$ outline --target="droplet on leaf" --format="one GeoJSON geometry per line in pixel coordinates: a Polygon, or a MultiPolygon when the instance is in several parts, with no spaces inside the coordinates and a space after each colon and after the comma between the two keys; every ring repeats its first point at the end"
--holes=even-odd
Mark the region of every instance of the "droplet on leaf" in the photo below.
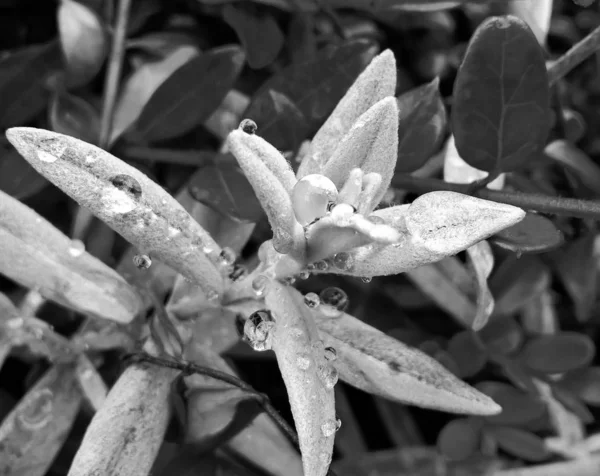
{"type": "Polygon", "coordinates": [[[218,292],[214,290],[209,290],[207,293],[207,300],[210,302],[216,302],[219,300],[220,296],[218,292]]]}
{"type": "Polygon", "coordinates": [[[307,270],[302,270],[298,275],[298,276],[301,280],[305,280],[309,278],[310,276],[310,272],[307,270]]]}
{"type": "Polygon", "coordinates": [[[132,198],[137,199],[142,196],[142,189],[138,181],[132,177],[126,174],[120,174],[115,176],[110,180],[114,187],[126,193],[132,197],[132,198]]]}
{"type": "Polygon", "coordinates": [[[354,263],[354,258],[350,253],[346,252],[341,252],[333,255],[333,263],[336,268],[347,271],[353,267],[354,263]]]}
{"type": "Polygon", "coordinates": [[[346,293],[341,289],[337,287],[328,287],[321,291],[319,296],[322,304],[321,309],[322,313],[329,317],[338,317],[347,309],[349,301],[346,293]]]}
{"type": "Polygon", "coordinates": [[[84,243],[80,240],[79,239],[75,239],[74,241],[73,239],[69,248],[69,253],[72,257],[76,258],[82,255],[85,251],[85,247],[84,243]]]}
{"type": "Polygon", "coordinates": [[[319,306],[320,302],[320,298],[319,297],[316,293],[310,292],[311,293],[307,293],[304,297],[304,302],[306,306],[312,309],[313,309],[319,306]]]}
{"type": "Polygon", "coordinates": [[[248,134],[255,134],[257,130],[257,125],[253,120],[249,119],[244,119],[240,122],[239,129],[248,134]]]}
{"type": "Polygon", "coordinates": [[[151,267],[152,262],[151,258],[147,255],[143,254],[138,254],[133,257],[133,262],[135,266],[139,269],[147,269],[151,267]]]}
{"type": "Polygon", "coordinates": [[[323,436],[328,437],[329,437],[335,434],[341,426],[341,420],[337,419],[335,420],[328,420],[321,425],[321,430],[323,434],[323,436]]]}
{"type": "Polygon", "coordinates": [[[51,390],[46,388],[37,392],[27,399],[27,404],[18,415],[18,420],[25,430],[35,431],[42,429],[49,423],[52,418],[53,404],[53,394],[51,390]]]}
{"type": "Polygon", "coordinates": [[[361,277],[361,281],[365,283],[370,283],[372,281],[372,277],[361,277]]]}
{"type": "Polygon", "coordinates": [[[221,265],[224,266],[228,266],[232,265],[235,261],[236,259],[236,255],[234,251],[230,248],[228,247],[224,247],[226,248],[223,248],[219,255],[219,260],[221,265]]]}
{"type": "Polygon", "coordinates": [[[258,275],[252,282],[252,287],[255,293],[258,297],[260,297],[264,294],[268,281],[268,280],[267,276],[263,275],[258,275]]]}
{"type": "Polygon", "coordinates": [[[247,274],[247,268],[244,266],[240,264],[235,264],[232,269],[229,275],[229,277],[232,281],[236,281],[246,276],[247,274]]]}
{"type": "Polygon", "coordinates": [[[338,192],[336,186],[329,178],[319,174],[312,174],[304,177],[295,184],[291,195],[293,208],[297,220],[302,226],[306,226],[318,219],[324,216],[327,212],[329,203],[337,199],[338,192]]]}
{"type": "Polygon", "coordinates": [[[42,150],[38,150],[37,153],[39,159],[44,162],[49,163],[53,163],[57,161],[58,159],[59,158],[54,155],[42,150]]]}
{"type": "Polygon", "coordinates": [[[254,350],[259,351],[269,350],[271,347],[271,337],[270,333],[274,325],[273,319],[269,310],[261,310],[253,313],[247,320],[244,325],[244,340],[246,340],[254,350]]]}
{"type": "Polygon", "coordinates": [[[336,350],[332,347],[326,347],[324,350],[324,359],[331,362],[336,360],[337,358],[337,354],[336,350]]]}
{"type": "Polygon", "coordinates": [[[313,264],[315,269],[321,271],[326,271],[329,267],[329,265],[327,261],[323,260],[319,261],[318,261],[313,264]]]}
{"type": "Polygon", "coordinates": [[[318,370],[318,374],[322,381],[325,387],[329,389],[333,389],[337,382],[338,382],[339,376],[337,369],[331,365],[323,365],[325,366],[320,366],[318,370]]]}

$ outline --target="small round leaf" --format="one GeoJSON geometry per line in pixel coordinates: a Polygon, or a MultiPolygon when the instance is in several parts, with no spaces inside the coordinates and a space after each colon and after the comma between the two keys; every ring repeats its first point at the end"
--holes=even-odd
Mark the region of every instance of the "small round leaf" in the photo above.
{"type": "Polygon", "coordinates": [[[574,332],[565,332],[554,335],[545,335],[534,338],[527,343],[522,352],[521,356],[526,365],[533,370],[545,373],[561,373],[580,368],[588,364],[594,356],[595,352],[595,347],[593,341],[585,335],[574,332]]]}
{"type": "Polygon", "coordinates": [[[531,213],[527,213],[524,219],[517,224],[503,230],[492,237],[491,241],[502,248],[512,251],[518,254],[529,253],[541,253],[557,247],[563,243],[564,239],[562,232],[558,230],[551,220],[537,214],[531,213]]]}
{"type": "Polygon", "coordinates": [[[443,428],[438,437],[437,444],[439,450],[447,459],[458,461],[466,459],[478,450],[480,439],[480,425],[477,420],[466,418],[460,418],[451,421],[443,428]]]}
{"type": "Polygon", "coordinates": [[[551,454],[540,437],[530,432],[516,428],[499,426],[495,427],[486,428],[486,432],[492,435],[500,448],[524,460],[536,462],[543,461],[549,458],[551,454]]]}

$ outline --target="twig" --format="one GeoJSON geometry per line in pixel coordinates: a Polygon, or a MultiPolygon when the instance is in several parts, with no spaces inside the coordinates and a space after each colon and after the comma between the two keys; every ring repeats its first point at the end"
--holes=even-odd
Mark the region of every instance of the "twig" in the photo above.
{"type": "Polygon", "coordinates": [[[591,32],[582,40],[576,44],[557,60],[556,60],[548,70],[548,76],[550,85],[552,85],[565,76],[573,69],[600,49],[600,27],[597,28],[591,32]]]}
{"type": "MultiPolygon", "coordinates": [[[[511,192],[483,189],[478,191],[474,196],[492,201],[513,205],[524,209],[537,211],[550,214],[600,220],[600,201],[582,200],[516,192],[511,192]]],[[[405,190],[416,193],[425,193],[442,190],[468,194],[470,185],[449,183],[441,180],[415,177],[410,175],[397,175],[393,180],[393,186],[405,190]]]]}
{"type": "Polygon", "coordinates": [[[509,469],[493,473],[493,476],[562,476],[566,475],[573,476],[597,476],[600,472],[600,456],[594,455],[587,458],[582,458],[566,462],[555,463],[524,468],[509,469]]]}
{"type": "Polygon", "coordinates": [[[112,128],[114,112],[117,96],[122,68],[124,54],[127,29],[131,4],[131,0],[120,0],[119,2],[108,68],[105,80],[103,107],[102,112],[99,142],[99,147],[105,149],[108,145],[112,128]]]}

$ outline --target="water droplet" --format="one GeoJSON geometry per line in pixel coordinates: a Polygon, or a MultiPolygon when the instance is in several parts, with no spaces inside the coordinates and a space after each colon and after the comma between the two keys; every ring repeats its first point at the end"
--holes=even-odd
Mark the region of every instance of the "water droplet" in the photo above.
{"type": "Polygon", "coordinates": [[[246,321],[244,325],[244,340],[246,340],[254,350],[259,351],[269,350],[271,347],[271,337],[270,332],[274,326],[272,315],[269,310],[261,310],[253,313],[246,321]]]}
{"type": "Polygon", "coordinates": [[[314,263],[315,270],[324,271],[328,270],[329,266],[328,262],[324,260],[322,260],[314,263]]]}
{"type": "Polygon", "coordinates": [[[258,275],[252,282],[252,287],[255,293],[258,297],[260,297],[264,294],[268,281],[268,277],[264,275],[258,275]]]}
{"type": "Polygon", "coordinates": [[[337,202],[332,202],[334,201],[327,203],[327,211],[330,212],[334,209],[337,204],[337,202]]]}
{"type": "Polygon", "coordinates": [[[247,269],[244,265],[238,264],[234,264],[229,274],[229,278],[233,281],[236,281],[246,276],[247,274],[247,269]]]}
{"type": "Polygon", "coordinates": [[[293,276],[289,276],[282,279],[282,280],[285,284],[290,286],[294,284],[296,282],[296,278],[293,276]]]}
{"type": "Polygon", "coordinates": [[[323,436],[328,437],[332,436],[333,435],[338,431],[341,426],[341,420],[337,419],[335,420],[328,420],[324,422],[321,426],[321,430],[323,434],[323,436]]]}
{"type": "Polygon", "coordinates": [[[335,267],[341,270],[347,271],[351,269],[354,265],[354,256],[347,252],[341,252],[333,255],[333,263],[335,267]]]}
{"type": "Polygon", "coordinates": [[[307,271],[311,272],[315,270],[315,265],[313,263],[309,263],[311,264],[308,264],[306,268],[307,270],[307,271]]]}
{"type": "Polygon", "coordinates": [[[361,277],[361,281],[365,283],[370,283],[372,281],[372,277],[361,277]]]}
{"type": "Polygon", "coordinates": [[[240,122],[239,129],[240,129],[244,132],[252,135],[256,133],[257,129],[257,125],[253,120],[249,119],[244,119],[240,122]]]}
{"type": "Polygon", "coordinates": [[[45,427],[52,418],[53,402],[53,393],[47,388],[39,391],[30,396],[26,401],[26,405],[18,415],[18,420],[25,429],[32,431],[39,430],[45,427]]]}
{"type": "Polygon", "coordinates": [[[135,266],[139,269],[147,269],[151,267],[152,262],[151,258],[147,255],[143,254],[138,254],[133,257],[133,262],[135,266]]]}
{"type": "Polygon", "coordinates": [[[324,359],[331,362],[336,360],[337,358],[337,353],[334,347],[325,347],[324,352],[324,359]]]}
{"type": "Polygon", "coordinates": [[[304,270],[300,272],[298,276],[301,280],[305,280],[309,278],[310,277],[310,273],[308,270],[304,270]]]}
{"type": "Polygon", "coordinates": [[[38,150],[37,153],[39,160],[40,160],[47,163],[53,163],[57,161],[58,157],[54,155],[42,150],[38,150]]]}
{"type": "Polygon", "coordinates": [[[80,240],[78,239],[74,239],[73,241],[72,239],[69,249],[69,253],[72,257],[76,258],[82,255],[85,251],[85,247],[84,243],[80,240]]]}
{"type": "Polygon", "coordinates": [[[321,306],[321,312],[329,317],[336,317],[342,314],[347,309],[349,301],[346,293],[341,289],[337,287],[328,287],[321,291],[319,296],[321,301],[325,306],[321,306]]]}
{"type": "Polygon", "coordinates": [[[319,174],[311,174],[303,177],[296,183],[292,191],[291,196],[295,217],[300,224],[305,227],[324,216],[327,212],[329,203],[333,201],[337,200],[338,192],[334,183],[326,176],[319,174]]]}
{"type": "Polygon", "coordinates": [[[120,174],[113,177],[110,181],[115,188],[126,193],[134,199],[138,199],[142,194],[142,190],[141,186],[137,180],[130,176],[126,174],[120,174]]]}
{"type": "Polygon", "coordinates": [[[230,266],[234,263],[236,259],[236,255],[234,251],[230,248],[228,247],[224,247],[226,248],[223,248],[219,255],[219,261],[222,266],[230,266]]]}
{"type": "Polygon", "coordinates": [[[112,187],[108,187],[102,196],[102,200],[107,209],[108,213],[123,214],[130,212],[136,208],[137,204],[130,194],[112,187]]]}
{"type": "Polygon", "coordinates": [[[219,293],[215,290],[209,290],[206,296],[208,301],[214,303],[218,301],[220,297],[219,293]]]}
{"type": "Polygon", "coordinates": [[[338,382],[339,376],[338,372],[336,368],[330,365],[326,365],[322,366],[319,366],[318,370],[318,374],[322,381],[325,387],[329,389],[333,389],[337,382],[338,382]]]}
{"type": "Polygon", "coordinates": [[[308,355],[300,354],[302,355],[298,355],[296,359],[296,363],[297,367],[301,370],[306,370],[310,367],[311,361],[308,355]]]}
{"type": "Polygon", "coordinates": [[[85,161],[87,164],[91,164],[95,162],[96,162],[98,157],[94,154],[87,154],[85,157],[85,161]]]}
{"type": "Polygon", "coordinates": [[[320,298],[317,294],[313,292],[308,292],[304,297],[304,302],[306,306],[312,309],[313,309],[319,306],[320,302],[320,298]]]}

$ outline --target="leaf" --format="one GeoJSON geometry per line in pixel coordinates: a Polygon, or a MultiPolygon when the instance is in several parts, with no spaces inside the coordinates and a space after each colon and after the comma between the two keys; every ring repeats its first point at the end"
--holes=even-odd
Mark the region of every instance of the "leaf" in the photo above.
{"type": "Polygon", "coordinates": [[[501,413],[491,416],[486,416],[486,420],[491,423],[502,425],[524,425],[542,416],[545,411],[545,405],[541,400],[519,390],[507,384],[491,381],[485,381],[476,385],[477,389],[495,400],[503,409],[501,413]]]}
{"type": "Polygon", "coordinates": [[[595,346],[593,341],[589,337],[584,334],[573,332],[562,332],[554,335],[549,335],[539,336],[532,339],[527,343],[521,353],[521,357],[529,368],[533,370],[549,374],[566,372],[583,367],[590,363],[595,354],[595,346]]]}
{"type": "Polygon", "coordinates": [[[251,68],[258,69],[268,66],[276,59],[284,44],[284,37],[274,17],[268,11],[260,9],[250,4],[229,4],[222,10],[223,18],[236,32],[246,54],[248,64],[251,68]]]}
{"type": "Polygon", "coordinates": [[[76,250],[74,254],[72,241],[44,219],[24,204],[0,192],[0,249],[6,250],[0,254],[0,272],[26,287],[38,289],[43,296],[67,307],[90,315],[125,323],[131,321],[140,310],[141,302],[136,292],[112,269],[87,253],[76,250]]]}
{"type": "Polygon", "coordinates": [[[398,97],[397,102],[399,113],[398,136],[398,160],[395,171],[397,173],[407,173],[418,169],[426,162],[439,147],[446,128],[447,116],[445,108],[439,93],[439,78],[436,78],[429,83],[409,91],[398,97]]]}
{"type": "Polygon", "coordinates": [[[488,325],[479,331],[478,335],[485,345],[488,352],[498,354],[505,355],[510,354],[517,350],[521,345],[524,339],[524,331],[514,318],[506,315],[501,317],[497,317],[491,320],[488,325]]]}
{"type": "Polygon", "coordinates": [[[600,367],[594,366],[571,371],[567,374],[558,382],[558,386],[567,389],[581,398],[587,404],[595,406],[600,406],[600,367]]]}
{"type": "Polygon", "coordinates": [[[600,167],[586,154],[580,149],[568,141],[562,140],[555,140],[546,146],[544,153],[547,157],[560,164],[570,172],[574,174],[578,181],[597,194],[600,194],[600,167]]]}
{"type": "Polygon", "coordinates": [[[346,43],[336,48],[328,48],[320,52],[313,61],[288,66],[265,82],[255,94],[244,116],[257,122],[262,137],[279,150],[291,150],[290,144],[282,141],[279,125],[280,117],[261,114],[262,103],[272,101],[270,94],[271,90],[288,97],[303,114],[307,121],[309,134],[321,125],[337,104],[362,70],[375,54],[373,44],[359,40],[346,43]]]}
{"type": "Polygon", "coordinates": [[[244,59],[242,51],[236,46],[225,46],[208,51],[182,65],[169,76],[154,92],[143,108],[133,127],[132,134],[144,141],[155,142],[179,136],[189,131],[209,117],[222,101],[241,71],[244,59]]]}
{"type": "Polygon", "coordinates": [[[75,384],[73,365],[56,365],[46,372],[4,419],[0,427],[0,473],[9,475],[25,474],[29,476],[42,476],[46,474],[56,456],[65,442],[78,412],[81,401],[81,395],[75,384]]]}
{"type": "Polygon", "coordinates": [[[24,200],[35,195],[47,186],[49,182],[41,175],[22,158],[19,153],[2,138],[0,141],[0,191],[12,196],[19,200],[24,200]]]}
{"type": "Polygon", "coordinates": [[[528,26],[515,16],[492,17],[480,25],[472,38],[457,76],[454,88],[454,100],[452,114],[452,128],[460,156],[473,167],[488,171],[511,171],[525,165],[529,157],[540,151],[545,144],[549,129],[549,89],[543,51],[528,26]]]}
{"type": "Polygon", "coordinates": [[[81,391],[91,408],[95,411],[99,411],[105,403],[108,392],[108,387],[97,370],[94,365],[84,353],[79,358],[77,362],[76,374],[77,382],[81,391]]]}
{"type": "Polygon", "coordinates": [[[147,364],[133,364],[124,371],[110,391],[104,405],[94,416],[87,430],[71,466],[68,476],[86,476],[92,474],[126,474],[130,476],[147,476],[162,443],[169,420],[168,396],[171,388],[171,383],[177,374],[175,370],[147,364]]]}
{"type": "Polygon", "coordinates": [[[333,347],[337,353],[335,364],[343,380],[361,390],[404,403],[455,413],[463,413],[483,415],[492,415],[499,412],[500,408],[497,404],[457,378],[434,359],[416,349],[412,348],[347,314],[342,314],[339,318],[329,319],[315,313],[321,337],[325,341],[325,345],[333,347]]]}
{"type": "Polygon", "coordinates": [[[132,73],[124,82],[116,105],[110,142],[110,146],[137,120],[145,106],[159,86],[164,82],[178,69],[198,54],[198,48],[191,46],[181,46],[161,60],[145,63],[132,73]]]}
{"type": "Polygon", "coordinates": [[[7,137],[25,158],[43,175],[129,241],[148,254],[164,262],[200,286],[208,295],[219,296],[223,286],[222,278],[214,262],[204,252],[219,252],[219,247],[199,224],[193,220],[181,205],[162,188],[136,169],[130,166],[103,150],[74,138],[39,129],[27,128],[14,128],[7,131],[7,137]]]}
{"type": "Polygon", "coordinates": [[[258,222],[264,215],[263,210],[250,183],[240,168],[232,164],[221,161],[216,161],[199,168],[197,172],[193,175],[188,183],[188,191],[194,199],[217,211],[227,217],[242,223],[258,222]]]}
{"type": "Polygon", "coordinates": [[[586,322],[591,316],[597,293],[596,285],[597,281],[597,274],[596,261],[594,257],[594,249],[595,235],[591,233],[566,245],[553,253],[552,258],[557,273],[574,305],[576,318],[581,322],[586,322]]]}
{"type": "Polygon", "coordinates": [[[60,50],[58,42],[52,42],[33,46],[11,52],[0,61],[0,129],[26,124],[42,112],[47,105],[49,96],[46,86],[46,81],[54,74],[61,69],[62,65],[60,50]]]}
{"type": "Polygon", "coordinates": [[[550,25],[553,6],[553,0],[547,0],[526,1],[518,0],[509,0],[506,7],[507,13],[514,15],[527,22],[527,23],[535,35],[540,45],[545,46],[548,33],[550,29],[550,25]]]}
{"type": "Polygon", "coordinates": [[[100,119],[98,111],[88,102],[84,99],[74,95],[65,90],[57,90],[54,94],[51,101],[49,115],[49,120],[52,130],[56,132],[74,137],[93,144],[97,144],[99,139],[100,127],[100,119]]]}
{"type": "Polygon", "coordinates": [[[70,86],[80,86],[86,84],[92,80],[100,70],[108,52],[108,42],[104,28],[98,15],[86,5],[74,0],[62,0],[58,9],[58,27],[62,50],[66,61],[67,79],[70,86]]]}
{"type": "Polygon", "coordinates": [[[150,55],[154,56],[158,59],[162,59],[172,53],[179,48],[184,46],[193,47],[197,44],[197,39],[192,35],[183,31],[177,31],[161,30],[152,32],[140,37],[129,39],[126,44],[129,50],[139,50],[150,55]]]}
{"type": "Polygon", "coordinates": [[[539,462],[548,459],[551,455],[544,442],[540,437],[528,431],[516,428],[499,426],[486,427],[486,433],[491,434],[497,443],[499,447],[517,457],[528,461],[539,462]]]}
{"type": "Polygon", "coordinates": [[[456,334],[448,341],[448,351],[458,365],[459,371],[460,378],[469,378],[481,371],[487,362],[487,356],[485,350],[478,341],[471,331],[466,330],[456,334]]]}
{"type": "Polygon", "coordinates": [[[287,287],[276,281],[271,281],[268,285],[264,301],[273,314],[275,321],[272,338],[272,345],[287,391],[299,441],[305,475],[323,476],[327,474],[332,457],[335,432],[337,428],[333,387],[337,381],[337,372],[326,359],[323,347],[319,345],[319,333],[309,309],[304,303],[301,294],[293,288],[287,287]]]}
{"type": "Polygon", "coordinates": [[[504,249],[517,253],[519,255],[525,253],[542,253],[558,247],[562,245],[564,241],[564,237],[561,231],[555,226],[551,220],[535,213],[527,213],[524,219],[520,222],[499,232],[489,240],[504,249]]]}
{"type": "Polygon", "coordinates": [[[459,418],[453,420],[446,425],[444,427],[438,435],[437,444],[439,451],[447,458],[451,460],[465,460],[477,451],[480,445],[481,435],[481,426],[476,420],[467,418],[459,418]]]}
{"type": "Polygon", "coordinates": [[[467,259],[467,265],[471,271],[475,275],[476,285],[476,312],[473,320],[471,324],[472,329],[476,331],[481,329],[487,324],[488,320],[494,309],[494,299],[488,287],[488,279],[494,266],[494,257],[490,246],[486,241],[482,241],[466,249],[467,259]]]}

